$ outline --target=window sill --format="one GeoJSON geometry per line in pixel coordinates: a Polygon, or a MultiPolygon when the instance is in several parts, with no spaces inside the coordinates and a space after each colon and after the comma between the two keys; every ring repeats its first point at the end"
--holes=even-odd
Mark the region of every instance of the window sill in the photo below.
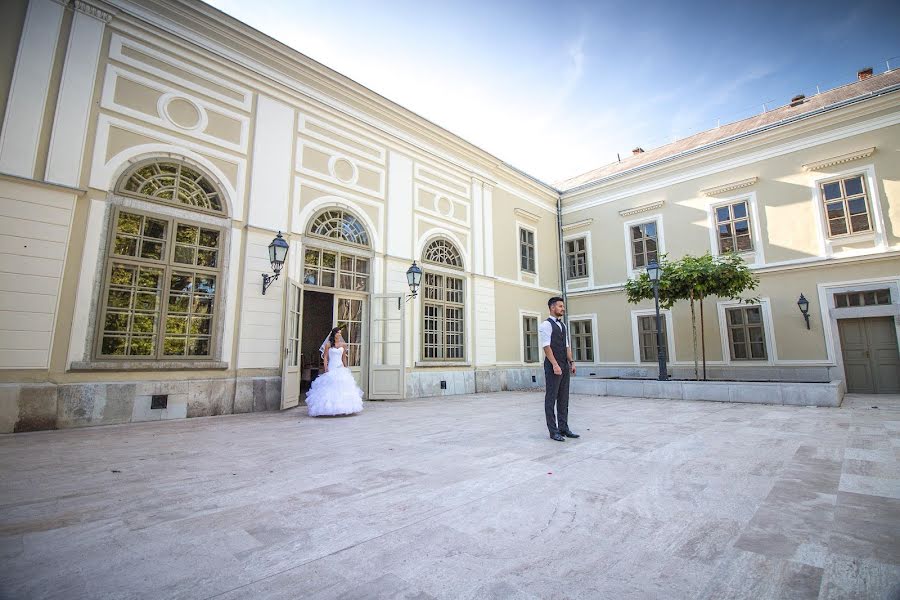
{"type": "Polygon", "coordinates": [[[416,362],[414,365],[415,368],[444,367],[458,367],[469,368],[473,366],[472,363],[466,362],[442,361],[435,361],[433,362],[429,361],[427,362],[416,362]]]}
{"type": "Polygon", "coordinates": [[[875,242],[877,235],[875,231],[861,233],[827,238],[828,243],[833,246],[835,245],[850,244],[872,241],[875,242]]]}
{"type": "Polygon", "coordinates": [[[105,360],[103,361],[76,361],[71,363],[68,371],[154,371],[167,370],[171,371],[184,370],[228,370],[228,363],[224,361],[194,360],[168,361],[136,360],[105,360]]]}

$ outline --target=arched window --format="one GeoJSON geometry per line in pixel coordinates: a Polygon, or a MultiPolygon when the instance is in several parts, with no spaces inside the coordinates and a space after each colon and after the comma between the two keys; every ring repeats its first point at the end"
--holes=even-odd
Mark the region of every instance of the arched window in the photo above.
{"type": "Polygon", "coordinates": [[[461,270],[463,266],[460,252],[451,241],[443,239],[436,239],[428,244],[423,252],[422,261],[426,266],[423,276],[422,288],[423,304],[423,344],[423,360],[463,361],[465,357],[465,291],[463,278],[427,269],[428,263],[461,270]]]}
{"type": "Polygon", "coordinates": [[[309,229],[309,235],[340,241],[359,246],[370,247],[369,237],[364,226],[359,219],[350,213],[339,209],[330,209],[319,214],[312,222],[309,229]]]}
{"type": "Polygon", "coordinates": [[[461,269],[463,268],[461,254],[453,243],[444,239],[436,239],[428,244],[423,253],[422,261],[461,269]]]}
{"type": "Polygon", "coordinates": [[[208,177],[195,168],[173,161],[154,161],[142,163],[130,170],[120,181],[117,192],[128,195],[176,205],[184,205],[209,212],[224,213],[222,197],[208,177]]]}
{"type": "MultiPolygon", "coordinates": [[[[104,285],[100,302],[95,356],[99,358],[158,360],[211,359],[219,306],[225,235],[223,227],[128,207],[116,206],[113,213],[107,250],[104,285]]],[[[198,189],[209,182],[187,166],[166,161],[156,164],[147,164],[125,175],[119,189],[132,187],[135,194],[165,200],[170,197],[179,199],[172,203],[178,204],[192,190],[194,202],[183,201],[189,206],[204,209],[217,205],[221,211],[220,194],[213,188],[201,192],[207,203],[200,202],[198,189]],[[163,173],[169,173],[171,177],[168,181],[163,173]]]]}

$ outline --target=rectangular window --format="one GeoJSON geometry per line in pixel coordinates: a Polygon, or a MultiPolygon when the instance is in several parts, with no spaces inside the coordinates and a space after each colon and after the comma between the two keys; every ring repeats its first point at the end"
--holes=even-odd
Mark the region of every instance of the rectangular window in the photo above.
{"type": "Polygon", "coordinates": [[[422,280],[423,298],[423,360],[446,360],[461,361],[465,359],[464,344],[464,283],[462,278],[441,274],[425,272],[422,280]]]}
{"type": "Polygon", "coordinates": [[[741,201],[715,208],[717,233],[719,252],[723,254],[733,252],[740,253],[753,251],[753,244],[750,225],[750,219],[747,201],[741,201]]]}
{"type": "Polygon", "coordinates": [[[864,306],[887,305],[891,304],[891,299],[890,288],[866,291],[838,293],[834,294],[835,305],[837,308],[858,307],[864,306]]]}
{"type": "Polygon", "coordinates": [[[652,221],[646,223],[630,226],[630,241],[632,249],[632,267],[636,269],[640,268],[644,268],[651,262],[658,261],[658,226],[656,221],[652,221]]]}
{"type": "Polygon", "coordinates": [[[535,241],[534,232],[524,228],[519,228],[520,254],[520,270],[532,273],[536,273],[535,253],[535,241]]]}
{"type": "Polygon", "coordinates": [[[767,354],[765,332],[761,307],[757,306],[726,308],[726,320],[727,324],[731,359],[736,361],[745,360],[767,360],[767,354]]]}
{"type": "Polygon", "coordinates": [[[828,227],[829,237],[837,237],[870,231],[872,227],[865,181],[861,174],[820,184],[828,227]]]}
{"type": "Polygon", "coordinates": [[[579,320],[570,322],[571,332],[571,341],[573,353],[573,357],[576,362],[593,362],[594,358],[594,354],[592,334],[592,322],[589,320],[579,320]]]}
{"type": "Polygon", "coordinates": [[[135,211],[117,210],[107,257],[106,280],[100,314],[97,357],[108,358],[177,359],[182,358],[210,358],[220,273],[220,253],[223,240],[221,229],[171,218],[152,216],[135,211]]]}
{"type": "MultiPolygon", "coordinates": [[[[658,350],[656,320],[656,315],[638,316],[638,332],[641,362],[650,362],[654,363],[658,361],[658,350]]],[[[666,352],[667,363],[672,358],[668,356],[668,349],[667,330],[665,317],[661,315],[660,321],[661,327],[661,342],[666,352]]]]}
{"type": "Polygon", "coordinates": [[[567,271],[567,277],[570,279],[576,279],[588,277],[587,265],[586,238],[579,238],[572,240],[566,241],[565,244],[567,271]]]}
{"type": "Polygon", "coordinates": [[[529,363],[534,363],[539,361],[538,321],[537,317],[523,316],[523,350],[524,362],[529,363]]]}
{"type": "Polygon", "coordinates": [[[304,255],[304,271],[303,280],[304,284],[361,292],[369,292],[369,284],[370,259],[317,248],[306,248],[304,255]]]}

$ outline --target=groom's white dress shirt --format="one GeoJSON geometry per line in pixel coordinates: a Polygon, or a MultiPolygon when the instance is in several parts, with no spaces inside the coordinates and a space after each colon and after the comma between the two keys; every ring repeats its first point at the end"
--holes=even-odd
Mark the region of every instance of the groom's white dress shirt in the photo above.
{"type": "Polygon", "coordinates": [[[570,343],[567,329],[564,327],[564,323],[560,320],[554,320],[552,324],[549,320],[544,319],[539,326],[538,330],[539,336],[540,347],[543,348],[551,345],[552,327],[557,326],[565,334],[566,340],[566,348],[570,347],[570,343]]]}

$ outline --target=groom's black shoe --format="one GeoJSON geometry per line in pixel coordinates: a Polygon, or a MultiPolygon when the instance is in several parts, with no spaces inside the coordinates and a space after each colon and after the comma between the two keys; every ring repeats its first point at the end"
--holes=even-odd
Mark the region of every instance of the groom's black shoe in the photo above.
{"type": "Polygon", "coordinates": [[[554,433],[550,436],[552,440],[559,441],[561,442],[566,440],[565,439],[560,433],[559,433],[554,433]]]}
{"type": "Polygon", "coordinates": [[[562,435],[569,438],[578,438],[581,436],[578,434],[576,434],[570,431],[565,431],[561,432],[561,436],[562,435]]]}

